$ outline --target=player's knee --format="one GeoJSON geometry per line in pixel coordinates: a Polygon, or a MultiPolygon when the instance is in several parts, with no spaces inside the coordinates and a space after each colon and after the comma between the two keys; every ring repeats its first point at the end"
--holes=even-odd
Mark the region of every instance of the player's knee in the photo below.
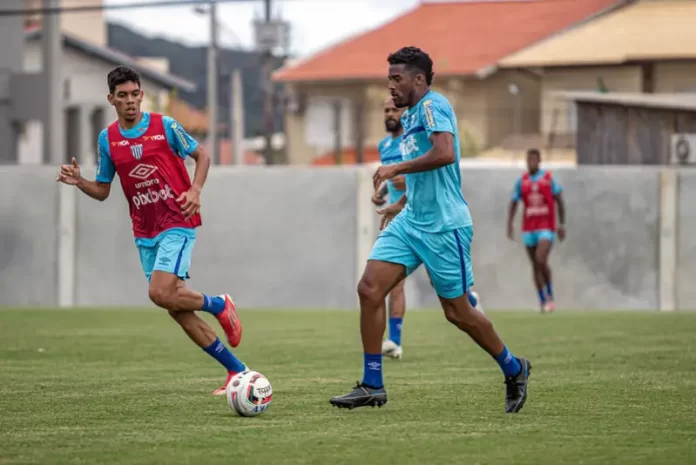
{"type": "Polygon", "coordinates": [[[547,260],[548,258],[546,254],[537,254],[535,257],[535,266],[543,268],[547,265],[547,260]]]}
{"type": "Polygon", "coordinates": [[[152,286],[152,284],[149,288],[149,297],[152,302],[156,305],[162,308],[169,310],[174,310],[174,305],[176,301],[176,293],[169,289],[157,286],[152,286]]]}
{"type": "Polygon", "coordinates": [[[363,276],[358,285],[357,291],[360,299],[360,302],[370,304],[379,305],[380,302],[384,300],[383,294],[380,298],[380,290],[378,287],[370,278],[363,276]]]}

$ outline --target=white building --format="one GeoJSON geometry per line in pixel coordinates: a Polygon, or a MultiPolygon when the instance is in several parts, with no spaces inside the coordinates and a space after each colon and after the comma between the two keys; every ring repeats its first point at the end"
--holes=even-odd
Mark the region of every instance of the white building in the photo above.
{"type": "MultiPolygon", "coordinates": [[[[99,133],[115,116],[107,100],[108,89],[106,79],[107,73],[116,66],[123,65],[130,67],[140,73],[145,96],[144,109],[163,110],[167,107],[169,93],[173,89],[191,91],[195,89],[195,84],[166,72],[167,63],[154,63],[150,60],[141,60],[125,55],[102,44],[89,42],[63,29],[62,75],[64,82],[64,97],[66,117],[66,155],[68,159],[74,155],[81,163],[92,164],[96,161],[96,142],[99,133]]],[[[41,163],[43,158],[43,136],[41,121],[30,121],[24,127],[19,139],[18,155],[19,163],[41,163]]],[[[32,28],[25,33],[25,41],[23,66],[25,72],[41,72],[42,65],[41,28],[32,28]]]]}

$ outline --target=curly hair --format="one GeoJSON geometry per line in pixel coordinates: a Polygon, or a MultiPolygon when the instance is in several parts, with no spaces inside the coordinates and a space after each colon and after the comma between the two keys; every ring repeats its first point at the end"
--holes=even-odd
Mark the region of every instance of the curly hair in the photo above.
{"type": "Polygon", "coordinates": [[[135,82],[140,88],[141,84],[139,74],[135,71],[125,66],[117,66],[108,73],[107,78],[107,82],[110,94],[114,93],[117,86],[129,82],[135,82]]]}
{"type": "Polygon", "coordinates": [[[433,78],[433,62],[430,56],[422,50],[413,46],[407,46],[409,47],[404,47],[389,55],[387,60],[390,65],[398,65],[403,64],[408,71],[415,71],[425,75],[426,82],[427,86],[431,85],[433,78]]]}

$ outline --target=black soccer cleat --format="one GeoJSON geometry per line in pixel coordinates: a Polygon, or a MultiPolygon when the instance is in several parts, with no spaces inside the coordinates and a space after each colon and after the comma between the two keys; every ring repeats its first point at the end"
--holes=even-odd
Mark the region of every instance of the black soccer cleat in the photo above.
{"type": "Polygon", "coordinates": [[[386,391],[383,387],[376,389],[358,382],[353,391],[342,396],[338,396],[331,398],[330,402],[334,407],[353,409],[353,408],[370,406],[373,407],[380,407],[387,403],[387,395],[386,391]]]}
{"type": "Polygon", "coordinates": [[[515,376],[509,376],[505,377],[506,393],[505,409],[506,413],[515,413],[519,412],[526,402],[527,396],[528,381],[532,367],[530,361],[524,358],[517,358],[522,368],[521,372],[515,376]]]}

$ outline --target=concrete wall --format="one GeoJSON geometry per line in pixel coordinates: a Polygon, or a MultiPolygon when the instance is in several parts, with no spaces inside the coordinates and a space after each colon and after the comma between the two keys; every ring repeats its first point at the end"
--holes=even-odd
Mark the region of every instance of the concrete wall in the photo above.
{"type": "MultiPolygon", "coordinates": [[[[377,232],[377,218],[369,201],[371,174],[369,170],[330,168],[224,168],[213,168],[203,196],[203,221],[193,258],[191,284],[206,293],[232,292],[242,307],[330,308],[347,309],[356,308],[355,286],[377,232]]],[[[586,168],[555,171],[564,188],[568,214],[568,239],[555,247],[551,257],[558,308],[583,309],[657,309],[664,300],[659,289],[672,289],[678,309],[696,309],[696,294],[690,280],[696,273],[696,218],[691,207],[696,199],[696,173],[681,171],[673,197],[667,197],[659,168],[586,168]],[[662,215],[670,204],[674,207],[677,231],[665,234],[662,215]],[[661,258],[671,250],[678,259],[671,263],[661,258]]],[[[0,173],[0,306],[44,305],[117,306],[148,304],[146,286],[132,238],[126,203],[116,182],[110,199],[103,203],[91,200],[73,189],[56,184],[53,167],[1,167],[0,173]]],[[[472,250],[476,285],[487,309],[536,309],[537,302],[524,247],[505,238],[506,212],[512,185],[519,172],[511,169],[464,169],[462,186],[474,216],[475,234],[472,250]]],[[[437,307],[437,300],[421,268],[406,285],[409,307],[437,307]]]]}

